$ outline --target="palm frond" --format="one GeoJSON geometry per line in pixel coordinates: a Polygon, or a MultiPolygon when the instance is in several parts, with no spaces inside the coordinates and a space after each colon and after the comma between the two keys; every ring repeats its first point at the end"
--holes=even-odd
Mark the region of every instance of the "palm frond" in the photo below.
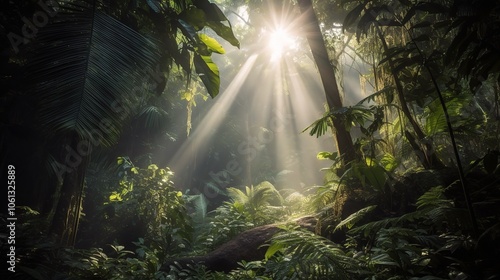
{"type": "Polygon", "coordinates": [[[186,201],[194,206],[195,213],[191,215],[194,217],[201,217],[201,220],[205,219],[207,213],[207,209],[208,203],[206,197],[202,194],[199,194],[195,195],[186,195],[186,201]]]}
{"type": "Polygon", "coordinates": [[[98,1],[78,0],[61,2],[59,11],[53,22],[42,29],[38,35],[37,51],[27,67],[27,78],[34,87],[30,89],[38,95],[38,119],[43,130],[55,134],[63,132],[73,131],[83,138],[96,138],[97,133],[102,144],[111,144],[119,133],[119,125],[126,115],[130,113],[129,107],[134,95],[142,95],[146,92],[147,77],[158,57],[155,44],[119,21],[101,11],[98,6],[98,1]]]}
{"type": "Polygon", "coordinates": [[[242,191],[238,189],[233,187],[230,187],[226,189],[227,192],[229,197],[235,202],[246,203],[246,202],[248,199],[247,195],[242,191]]]}
{"type": "Polygon", "coordinates": [[[147,106],[141,110],[137,117],[138,124],[147,131],[151,133],[157,131],[162,131],[166,126],[167,113],[162,109],[156,106],[147,106]]]}
{"type": "Polygon", "coordinates": [[[341,191],[340,191],[343,186],[339,184],[338,180],[336,180],[331,182],[327,182],[327,184],[323,185],[312,186],[308,191],[315,192],[310,196],[309,205],[311,210],[317,212],[325,210],[326,211],[331,209],[337,202],[337,200],[341,191]]]}

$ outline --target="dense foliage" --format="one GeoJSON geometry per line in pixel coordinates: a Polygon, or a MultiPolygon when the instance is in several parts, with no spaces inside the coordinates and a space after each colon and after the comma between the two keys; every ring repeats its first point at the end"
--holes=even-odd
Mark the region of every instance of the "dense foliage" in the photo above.
{"type": "MultiPolygon", "coordinates": [[[[1,119],[3,161],[26,171],[18,186],[32,186],[18,195],[16,270],[9,279],[426,279],[499,279],[500,275],[500,110],[499,4],[495,1],[475,0],[414,1],[353,0],[281,1],[218,1],[217,5],[206,0],[154,1],[105,1],[73,0],[53,3],[43,11],[54,13],[32,38],[19,37],[19,27],[26,23],[17,14],[35,14],[37,3],[2,3],[0,30],[3,35],[1,84],[7,91],[2,97],[1,119]],[[266,18],[276,17],[275,11],[300,18],[304,40],[296,39],[299,47],[280,58],[282,65],[297,63],[302,75],[306,58],[316,64],[328,102],[322,116],[303,130],[313,136],[333,135],[337,148],[310,156],[329,163],[322,185],[306,186],[298,182],[280,181],[289,171],[275,172],[272,157],[279,154],[258,141],[247,156],[249,179],[232,180],[243,172],[235,159],[242,158],[240,136],[242,129],[233,118],[246,104],[224,109],[228,119],[216,141],[203,143],[210,152],[206,159],[196,159],[197,153],[180,155],[194,158],[190,173],[185,173],[180,185],[173,183],[175,175],[160,155],[172,156],[184,141],[192,141],[191,124],[210,115],[202,104],[195,114],[196,103],[218,95],[220,86],[219,66],[234,76],[255,49],[266,52],[261,45],[250,42],[264,35],[266,18]],[[259,259],[238,259],[238,268],[226,270],[223,262],[211,270],[208,263],[195,263],[247,231],[272,225],[276,232],[253,251],[266,250],[259,259]],[[344,84],[347,63],[352,71],[359,71],[360,99],[349,106],[340,96],[350,84],[344,84]],[[212,53],[224,54],[227,47],[239,45],[252,45],[216,65],[212,53]],[[221,167],[219,178],[198,173],[200,167],[210,170],[221,167]],[[303,226],[303,217],[315,220],[314,225],[303,226]],[[229,18],[243,22],[232,26],[229,18]]],[[[253,127],[254,139],[275,133],[270,128],[253,127]]],[[[7,235],[1,235],[2,249],[7,246],[7,235]]]]}

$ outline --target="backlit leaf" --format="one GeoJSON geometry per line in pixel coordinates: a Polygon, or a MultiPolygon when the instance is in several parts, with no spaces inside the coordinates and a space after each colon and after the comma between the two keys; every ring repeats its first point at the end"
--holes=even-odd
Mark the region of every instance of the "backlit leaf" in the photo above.
{"type": "Polygon", "coordinates": [[[210,96],[214,98],[218,95],[219,91],[220,83],[219,70],[216,64],[212,60],[210,56],[206,56],[197,54],[195,54],[194,58],[194,62],[196,70],[200,78],[204,84],[210,96]]]}
{"type": "Polygon", "coordinates": [[[226,52],[225,51],[221,44],[215,39],[205,34],[199,34],[199,37],[202,42],[206,45],[209,51],[214,52],[221,54],[223,54],[226,52]]]}

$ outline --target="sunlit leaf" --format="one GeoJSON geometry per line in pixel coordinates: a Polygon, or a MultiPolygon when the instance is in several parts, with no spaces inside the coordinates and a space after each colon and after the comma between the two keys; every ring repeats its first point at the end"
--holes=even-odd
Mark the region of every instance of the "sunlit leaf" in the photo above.
{"type": "Polygon", "coordinates": [[[317,153],[317,159],[321,159],[319,160],[326,159],[335,160],[338,156],[338,152],[334,152],[332,153],[324,151],[317,153]]]}
{"type": "Polygon", "coordinates": [[[151,164],[148,166],[148,170],[151,170],[155,171],[159,169],[157,165],[155,164],[151,164]]]}
{"type": "Polygon", "coordinates": [[[284,245],[279,243],[273,243],[275,244],[271,244],[266,251],[265,255],[265,259],[268,260],[277,252],[284,248],[284,245]]]}
{"type": "Polygon", "coordinates": [[[122,198],[120,194],[116,192],[111,192],[113,193],[109,196],[109,200],[112,201],[122,201],[122,198]]]}
{"type": "Polygon", "coordinates": [[[339,230],[345,227],[348,229],[350,229],[367,214],[374,210],[377,206],[376,205],[372,205],[367,207],[366,207],[350,215],[339,223],[337,225],[334,230],[335,231],[339,230]]]}
{"type": "Polygon", "coordinates": [[[206,56],[195,54],[194,58],[194,62],[196,69],[196,71],[204,84],[208,92],[213,99],[218,95],[219,91],[220,83],[219,70],[216,64],[212,60],[210,56],[206,56]]]}
{"type": "Polygon", "coordinates": [[[214,52],[221,54],[224,54],[225,52],[224,48],[222,46],[218,41],[211,37],[205,34],[199,34],[199,37],[202,42],[206,45],[209,51],[214,52]]]}
{"type": "Polygon", "coordinates": [[[398,165],[397,159],[392,155],[388,153],[385,153],[381,160],[380,159],[379,163],[386,171],[391,172],[395,170],[395,169],[398,165]]]}

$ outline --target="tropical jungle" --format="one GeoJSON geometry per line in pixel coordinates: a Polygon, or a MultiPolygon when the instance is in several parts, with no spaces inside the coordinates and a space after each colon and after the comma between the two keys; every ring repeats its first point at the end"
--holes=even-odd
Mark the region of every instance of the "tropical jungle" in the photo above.
{"type": "Polygon", "coordinates": [[[479,0],[2,0],[0,10],[0,134],[2,194],[0,241],[3,279],[29,280],[96,279],[306,279],[455,280],[500,279],[500,1],[479,0]]]}

